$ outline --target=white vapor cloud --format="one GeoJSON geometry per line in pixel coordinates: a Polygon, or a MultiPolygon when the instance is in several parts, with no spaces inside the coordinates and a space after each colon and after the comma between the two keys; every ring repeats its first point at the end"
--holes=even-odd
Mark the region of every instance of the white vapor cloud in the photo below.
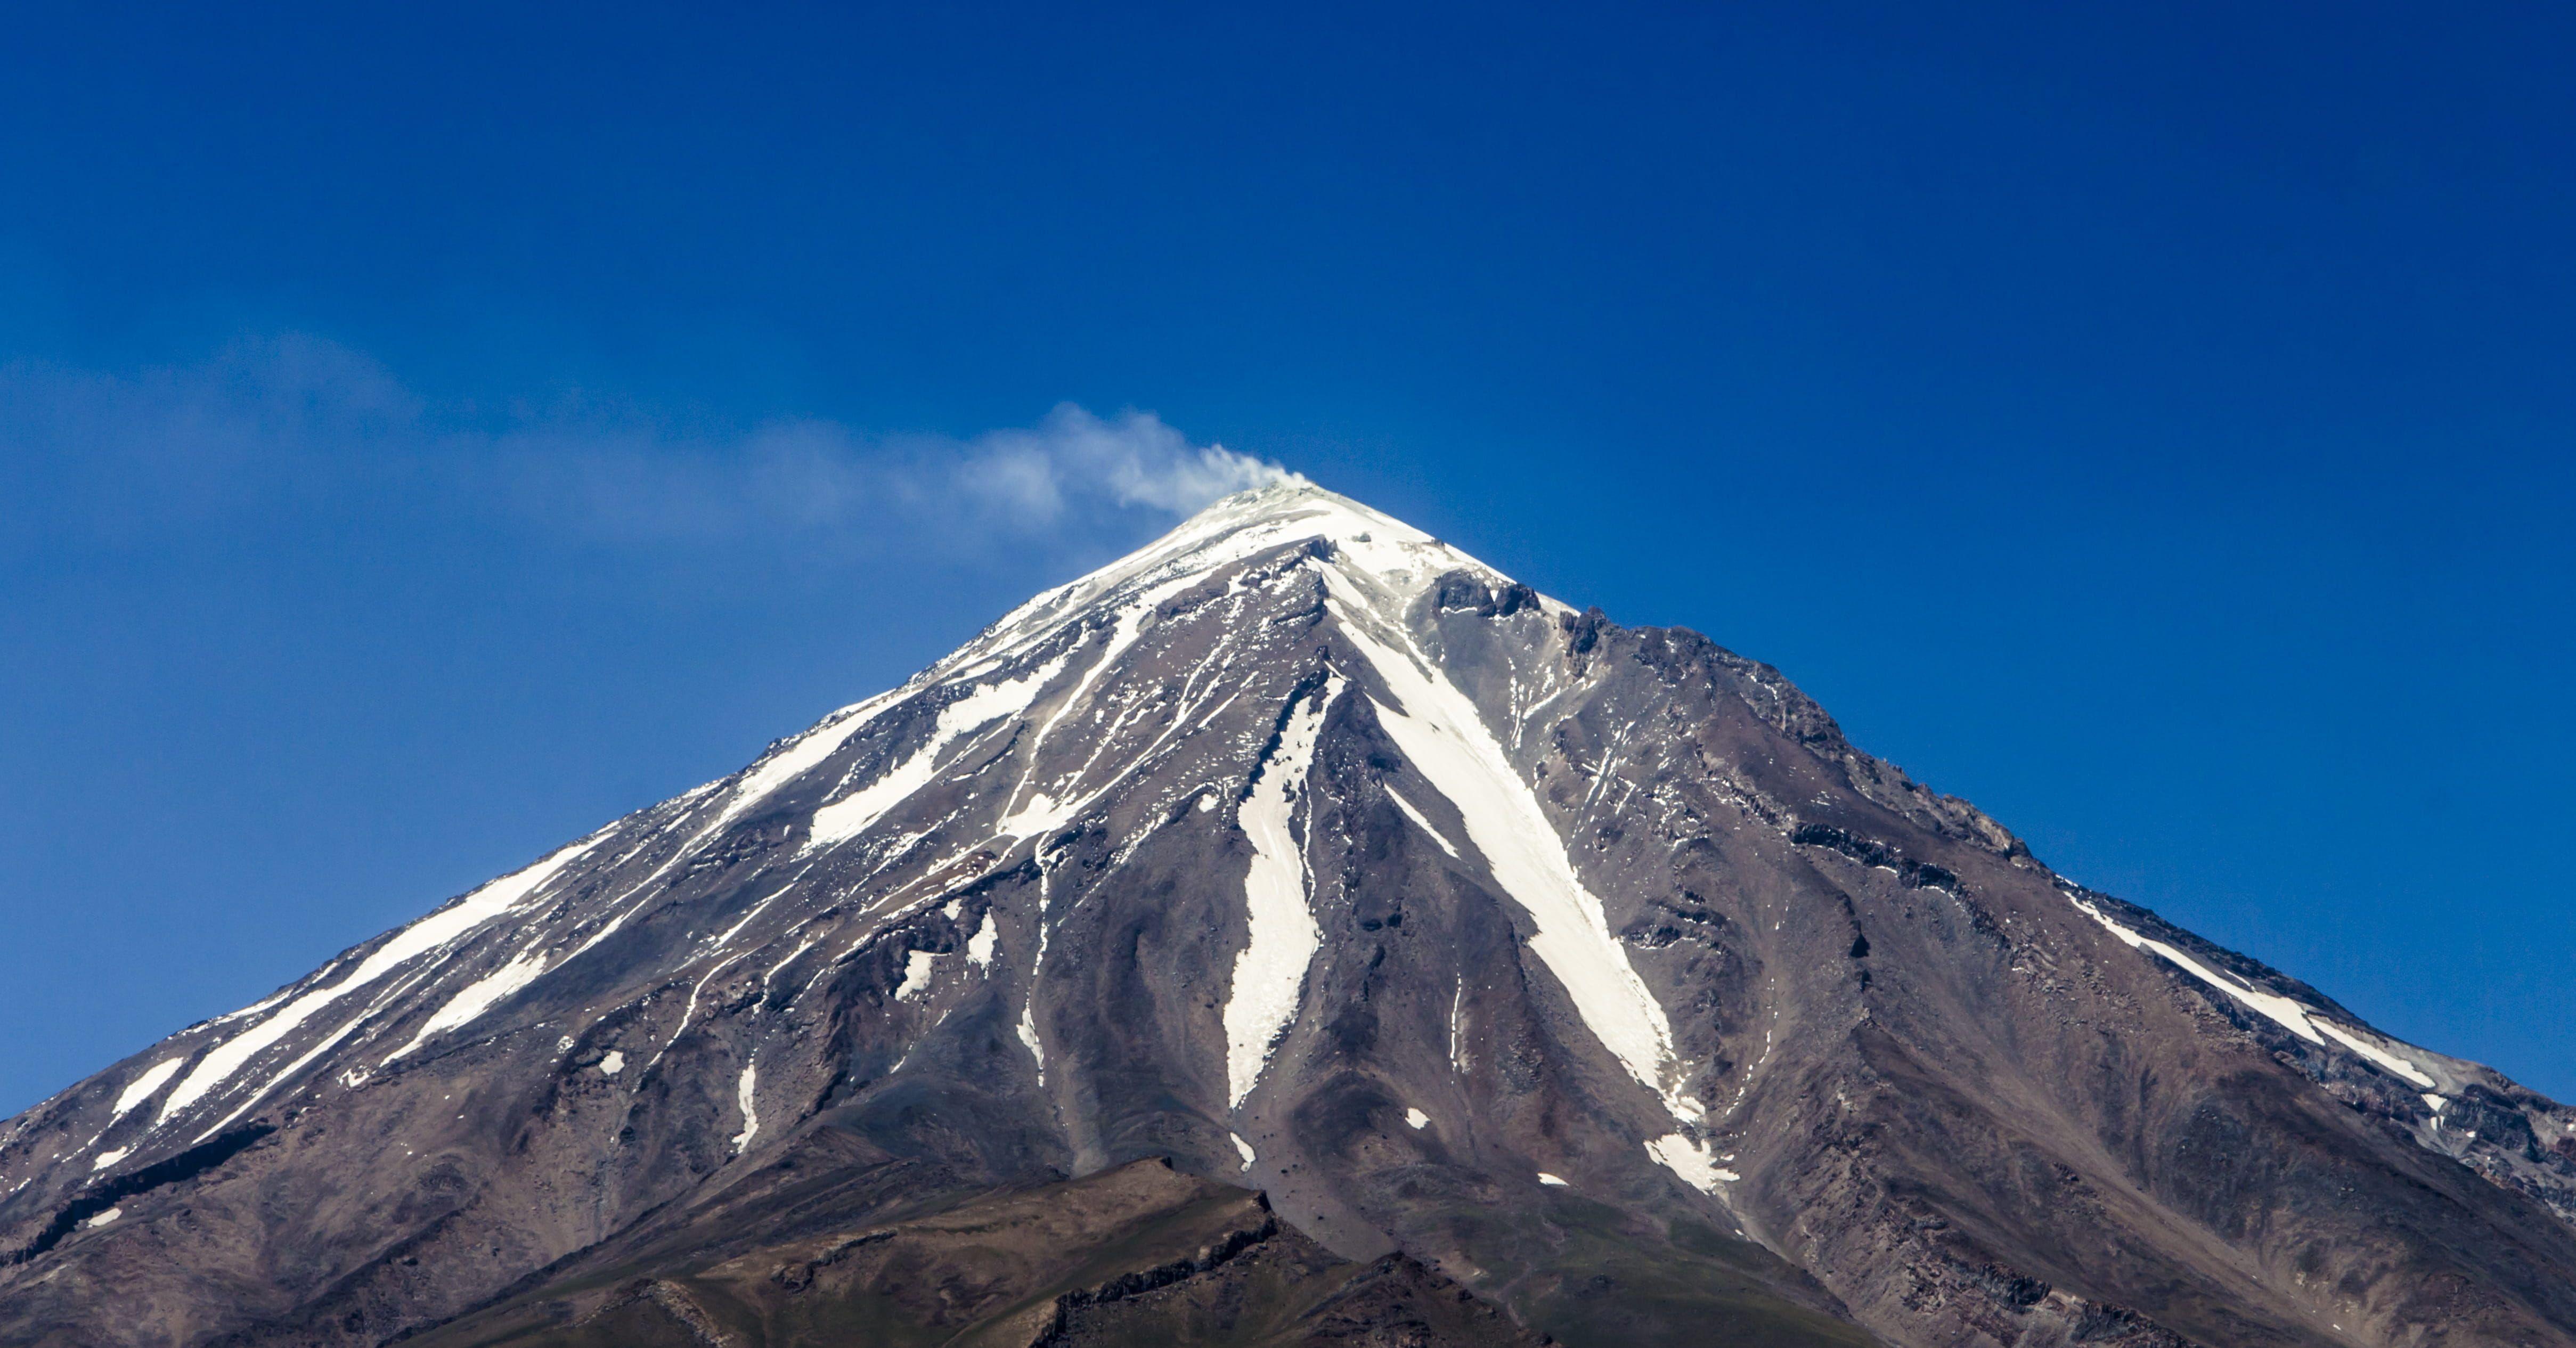
{"type": "Polygon", "coordinates": [[[360,501],[434,513],[500,516],[518,527],[608,546],[706,545],[757,550],[791,546],[840,556],[903,547],[959,557],[994,547],[1091,549],[1098,540],[1134,536],[1140,523],[1186,514],[1228,493],[1294,476],[1276,465],[1188,437],[1146,410],[1103,417],[1067,402],[1032,425],[962,437],[873,433],[810,417],[715,429],[685,426],[625,409],[581,407],[481,421],[418,396],[376,360],[320,338],[291,335],[239,342],[205,363],[116,374],[26,363],[0,367],[0,489],[16,501],[0,508],[22,541],[75,528],[97,541],[128,540],[300,506],[324,512],[360,501]]]}
{"type": "Polygon", "coordinates": [[[971,490],[995,500],[1007,500],[1036,518],[1051,519],[1065,510],[1068,499],[1097,491],[1120,504],[1188,514],[1227,494],[1283,480],[1285,470],[1216,445],[1198,446],[1150,413],[1129,410],[1110,422],[1070,403],[1057,406],[1035,429],[994,431],[978,438],[961,477],[971,490]]]}

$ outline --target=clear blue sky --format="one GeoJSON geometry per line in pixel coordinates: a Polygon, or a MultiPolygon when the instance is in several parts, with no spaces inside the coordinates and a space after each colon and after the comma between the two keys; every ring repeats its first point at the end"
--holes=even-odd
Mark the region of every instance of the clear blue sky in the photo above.
{"type": "Polygon", "coordinates": [[[0,1113],[14,1109],[615,815],[726,772],[823,711],[895,682],[1020,598],[1157,531],[1171,516],[1106,474],[1123,446],[1150,470],[1210,441],[1286,463],[1625,623],[1682,623],[1783,668],[1873,750],[1996,813],[2057,867],[2310,979],[2389,1030],[2576,1097],[2570,891],[2576,366],[2576,13],[2562,5],[1842,6],[1141,9],[501,7],[16,6],[0,57],[0,1003],[0,1113]]]}

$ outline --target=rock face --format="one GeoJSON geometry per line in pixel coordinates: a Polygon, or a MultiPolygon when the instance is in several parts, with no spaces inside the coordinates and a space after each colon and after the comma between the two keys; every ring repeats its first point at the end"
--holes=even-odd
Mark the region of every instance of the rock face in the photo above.
{"type": "Polygon", "coordinates": [[[610,825],[342,957],[256,1006],[188,1029],[0,1127],[0,1342],[57,1345],[1127,1343],[2087,1345],[2576,1345],[2576,1115],[2480,1067],[2388,1039],[2312,988],[2056,877],[1995,821],[1863,754],[1775,672],[1683,630],[1627,629],[1551,601],[1390,518],[1297,481],[1225,499],[1145,551],[1027,604],[903,687],[835,713],[732,776],[610,825]]]}

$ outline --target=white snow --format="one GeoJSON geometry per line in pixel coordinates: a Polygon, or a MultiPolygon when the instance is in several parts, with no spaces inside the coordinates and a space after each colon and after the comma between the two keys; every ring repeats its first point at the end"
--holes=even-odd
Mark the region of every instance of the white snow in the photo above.
{"type": "Polygon", "coordinates": [[[621,1072],[625,1064],[625,1055],[620,1050],[612,1050],[603,1056],[598,1065],[599,1070],[605,1075],[613,1077],[621,1072]]]}
{"type": "Polygon", "coordinates": [[[1037,1068],[1039,1084],[1044,1086],[1044,1051],[1035,1029],[1032,1004],[1024,1004],[1021,1017],[1016,1027],[1016,1035],[1031,1054],[1037,1068]]]}
{"type": "Polygon", "coordinates": [[[89,1218],[83,1225],[87,1229],[100,1228],[115,1221],[122,1215],[121,1207],[112,1207],[89,1218]]]}
{"type": "MultiPolygon", "coordinates": [[[[1298,476],[1285,473],[1278,482],[1223,498],[1140,550],[1020,606],[932,669],[925,678],[948,678],[987,667],[1051,636],[1069,619],[1116,597],[1122,603],[1140,602],[1126,597],[1160,586],[1167,594],[1227,565],[1300,540],[1328,538],[1336,547],[1336,562],[1361,570],[1399,601],[1409,600],[1445,571],[1465,568],[1500,582],[1508,579],[1466,554],[1398,520],[1320,488],[1298,476]]],[[[1542,606],[1550,615],[1571,611],[1560,602],[1542,597],[1542,606]]]]}
{"type": "Polygon", "coordinates": [[[184,1063],[184,1056],[176,1056],[152,1065],[130,1082],[120,1094],[112,1110],[111,1123],[147,1100],[172,1078],[184,1063]]]}
{"type": "Polygon", "coordinates": [[[939,710],[929,737],[900,762],[886,769],[875,782],[815,811],[803,852],[812,853],[860,835],[890,810],[934,780],[942,752],[961,735],[1025,711],[1065,665],[1069,652],[1016,679],[981,686],[939,710]]]}
{"type": "Polygon", "coordinates": [[[970,963],[980,968],[989,968],[995,952],[998,938],[998,931],[992,910],[988,906],[975,933],[968,941],[966,951],[970,963]]]}
{"type": "Polygon", "coordinates": [[[1464,985],[1462,976],[1453,984],[1453,1003],[1448,1024],[1449,1056],[1454,1069],[1463,1074],[1467,1068],[1466,1056],[1463,1051],[1460,1033],[1463,1020],[1463,1001],[1464,985]]]}
{"type": "Polygon", "coordinates": [[[1421,811],[1402,795],[1389,787],[1387,794],[1407,817],[1452,858],[1459,858],[1461,854],[1455,846],[1431,824],[1421,811]]]}
{"type": "Polygon", "coordinates": [[[1230,1106],[1239,1106],[1259,1079],[1275,1041],[1295,1014],[1309,964],[1320,945],[1321,934],[1309,907],[1306,862],[1291,830],[1291,811],[1301,796],[1324,719],[1346,684],[1338,673],[1330,673],[1320,693],[1308,695],[1291,713],[1273,757],[1261,769],[1237,819],[1254,851],[1245,879],[1248,938],[1236,961],[1222,1019],[1226,1030],[1230,1106]]]}
{"type": "Polygon", "coordinates": [[[1541,1185],[1553,1187],[1568,1187],[1568,1182],[1557,1175],[1547,1172],[1537,1172],[1537,1179],[1541,1185]]]}
{"type": "Polygon", "coordinates": [[[790,878],[789,882],[754,903],[741,918],[723,932],[706,940],[705,944],[713,950],[727,950],[734,938],[750,925],[777,900],[793,891],[812,869],[811,862],[790,878]]]}
{"type": "Polygon", "coordinates": [[[1672,1082],[1673,1054],[1669,1020],[1609,930],[1603,904],[1582,885],[1552,824],[1469,700],[1396,629],[1407,650],[1400,653],[1377,640],[1349,609],[1365,599],[1333,568],[1324,568],[1344,635],[1369,659],[1402,710],[1377,704],[1378,719],[1406,756],[1453,805],[1500,886],[1527,911],[1536,929],[1528,944],[1563,986],[1588,1028],[1637,1080],[1658,1093],[1675,1119],[1693,1123],[1705,1112],[1672,1082]]]}
{"type": "Polygon", "coordinates": [[[108,1168],[120,1161],[130,1154],[130,1148],[121,1147],[100,1153],[93,1161],[92,1168],[94,1172],[108,1168]]]}
{"type": "Polygon", "coordinates": [[[1253,1147],[1238,1134],[1229,1133],[1234,1145],[1241,1157],[1243,1169],[1248,1171],[1256,1160],[1256,1153],[1253,1147]]]}
{"type": "Polygon", "coordinates": [[[2298,1001],[2262,991],[2204,965],[2183,952],[2123,926],[2086,901],[2069,894],[2069,901],[2126,944],[2159,956],[2204,983],[2223,992],[2244,1005],[2307,1040],[2322,1045],[2328,1038],[2422,1088],[2438,1084],[2416,1065],[2338,1025],[2298,1001]]]}
{"type": "Polygon", "coordinates": [[[2438,1083],[2411,1062],[2391,1051],[2329,1021],[2320,1018],[2315,1022],[2320,1030],[2352,1051],[2420,1087],[2433,1087],[2438,1083]]]}
{"type": "Polygon", "coordinates": [[[1407,1108],[1406,1113],[1406,1122],[1412,1129],[1419,1130],[1427,1126],[1430,1117],[1418,1108],[1407,1108]]]}
{"type": "Polygon", "coordinates": [[[1047,920],[1051,897],[1052,868],[1042,854],[1039,858],[1040,878],[1037,911],[1034,924],[1037,939],[1028,977],[1028,984],[1016,1034],[1033,1056],[1039,1088],[1045,1087],[1045,1055],[1034,1021],[1034,1003],[1041,985],[1040,976],[1044,966],[1048,935],[1047,920]]]}
{"type": "Polygon", "coordinates": [[[2438,1094],[2430,1093],[2424,1093],[2421,1097],[2425,1102],[2428,1108],[2438,1114],[2445,1108],[2448,1102],[2446,1098],[2438,1094]]]}
{"type": "MultiPolygon", "coordinates": [[[[1027,751],[1032,765],[1058,723],[1084,700],[1087,693],[1142,635],[1144,625],[1164,601],[1199,582],[1197,574],[1186,574],[1152,587],[1123,603],[1100,654],[1090,663],[1058,709],[1031,735],[1027,751]]],[[[1066,793],[1061,799],[1050,789],[1031,790],[1032,783],[1025,778],[1014,787],[997,831],[1006,837],[1021,838],[1051,834],[1108,787],[1101,787],[1078,801],[1071,796],[1073,781],[1050,784],[1066,793]]]]}
{"type": "Polygon", "coordinates": [[[2209,969],[2187,954],[2167,944],[2142,935],[2113,920],[2094,905],[2070,896],[2070,901],[2126,945],[2158,955],[2195,978],[2224,993],[2311,1042],[2322,1044],[2324,1039],[2307,1017],[2306,1008],[2296,1001],[2250,988],[2219,972],[2209,969]]]}
{"type": "Polygon", "coordinates": [[[742,779],[713,824],[699,833],[702,838],[764,798],[823,762],[857,732],[873,722],[877,714],[895,702],[906,689],[898,687],[842,710],[806,731],[755,765],[742,779]]]}
{"type": "Polygon", "coordinates": [[[542,953],[533,948],[521,951],[499,969],[462,989],[428,1018],[408,1042],[381,1061],[386,1065],[411,1053],[435,1035],[471,1022],[501,1001],[527,986],[550,968],[542,953]]]}
{"type": "Polygon", "coordinates": [[[926,992],[932,981],[939,957],[938,953],[922,950],[908,951],[905,974],[895,993],[898,1000],[911,1000],[926,992]]]}
{"type": "Polygon", "coordinates": [[[338,982],[294,997],[265,1019],[208,1052],[166,1098],[155,1123],[165,1122],[217,1088],[258,1054],[282,1040],[305,1021],[336,1000],[371,983],[416,957],[445,948],[487,922],[520,906],[572,862],[588,852],[607,836],[605,830],[557,851],[525,869],[487,883],[461,899],[395,933],[338,982]]]}
{"type": "MultiPolygon", "coordinates": [[[[250,1005],[216,1017],[208,1023],[212,1025],[219,1025],[258,1015],[286,999],[293,989],[289,988],[280,990],[261,1000],[250,1005]]],[[[325,970],[332,966],[326,965],[325,970]]]]}
{"type": "Polygon", "coordinates": [[[1645,1149],[1651,1158],[1672,1171],[1680,1178],[1705,1192],[1715,1194],[1718,1183],[1736,1181],[1741,1177],[1735,1172],[1719,1165],[1712,1148],[1703,1143],[1696,1143],[1680,1132],[1645,1142],[1645,1149]]]}
{"type": "Polygon", "coordinates": [[[758,1133],[759,1121],[756,1106],[756,1062],[747,1062],[739,1077],[737,1085],[738,1104],[743,1122],[742,1130],[731,1139],[732,1150],[739,1154],[758,1133]]]}
{"type": "MultiPolygon", "coordinates": [[[[376,1008],[372,1006],[362,1010],[329,1034],[311,1043],[304,1053],[271,1075],[264,1084],[240,1098],[231,1111],[198,1135],[200,1140],[209,1137],[246,1113],[269,1094],[285,1084],[357,1029],[376,1008]]],[[[394,988],[393,994],[398,995],[419,981],[419,975],[415,974],[394,988]]],[[[390,998],[380,996],[375,1004],[380,1006],[390,998]]]]}

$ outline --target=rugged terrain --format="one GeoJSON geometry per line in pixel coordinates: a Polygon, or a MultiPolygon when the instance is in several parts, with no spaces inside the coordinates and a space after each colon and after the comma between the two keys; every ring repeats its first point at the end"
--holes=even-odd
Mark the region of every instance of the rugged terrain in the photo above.
{"type": "Polygon", "coordinates": [[[1776,672],[1681,629],[1627,629],[1548,599],[1398,522],[1296,480],[1223,500],[1144,551],[1028,603],[904,686],[833,714],[734,775],[613,823],[344,956],[255,1006],[190,1028],[0,1127],[0,1342],[39,1344],[1487,1343],[2119,1346],[2576,1344],[2576,1115],[2480,1067],[2389,1039],[2314,989],[2054,875],[1998,823],[1861,752],[1776,672]]]}

